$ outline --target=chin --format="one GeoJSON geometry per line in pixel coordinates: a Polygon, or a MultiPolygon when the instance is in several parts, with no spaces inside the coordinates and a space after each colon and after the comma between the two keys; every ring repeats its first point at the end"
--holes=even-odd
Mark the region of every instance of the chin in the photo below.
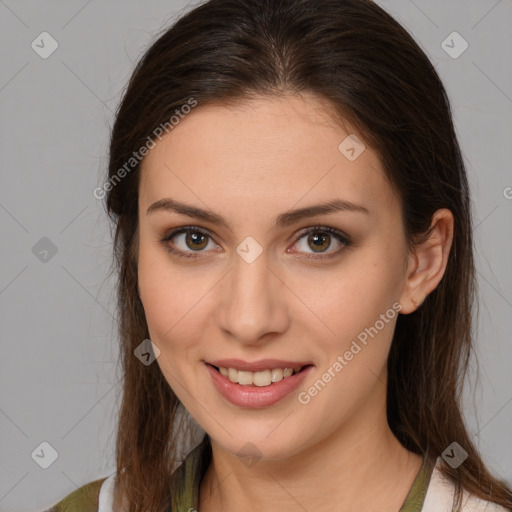
{"type": "Polygon", "coordinates": [[[245,435],[231,438],[224,432],[221,439],[211,436],[221,448],[232,453],[244,461],[249,466],[254,464],[258,461],[276,461],[285,460],[298,451],[298,444],[296,439],[288,432],[284,430],[280,434],[274,433],[269,436],[265,433],[261,433],[261,429],[253,434],[250,429],[243,429],[245,435]]]}

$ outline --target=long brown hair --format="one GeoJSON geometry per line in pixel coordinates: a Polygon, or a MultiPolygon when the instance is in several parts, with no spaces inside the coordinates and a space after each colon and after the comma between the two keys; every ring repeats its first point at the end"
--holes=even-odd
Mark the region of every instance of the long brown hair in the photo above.
{"type": "Polygon", "coordinates": [[[119,278],[117,289],[123,389],[116,444],[117,479],[116,508],[124,495],[129,512],[162,511],[169,507],[172,471],[178,462],[180,437],[188,425],[179,419],[184,409],[155,363],[145,367],[134,355],[134,350],[149,334],[137,286],[139,160],[131,160],[134,153],[155,138],[159,126],[171,128],[169,119],[193,100],[199,105],[235,103],[253,95],[267,96],[312,93],[328,103],[341,123],[348,123],[379,156],[402,205],[404,230],[411,249],[427,232],[436,209],[450,208],[455,220],[453,244],[443,280],[414,313],[398,317],[388,361],[387,416],[390,427],[405,448],[433,462],[455,440],[469,455],[456,470],[444,462],[440,471],[456,485],[454,510],[461,510],[461,490],[512,509],[512,493],[503,482],[490,475],[468,433],[461,412],[461,390],[472,352],[472,316],[477,312],[470,198],[465,168],[453,126],[449,100],[433,65],[405,29],[371,0],[211,0],[195,7],[159,36],[140,59],[126,89],[112,130],[108,180],[103,188],[106,207],[115,229],[114,260],[119,278]]]}

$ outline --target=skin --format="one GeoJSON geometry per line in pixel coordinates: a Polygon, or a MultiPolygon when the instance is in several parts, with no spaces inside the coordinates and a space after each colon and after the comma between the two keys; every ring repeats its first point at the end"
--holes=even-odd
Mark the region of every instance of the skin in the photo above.
{"type": "Polygon", "coordinates": [[[399,301],[402,315],[411,313],[438,284],[444,274],[453,234],[453,217],[448,209],[435,212],[431,237],[411,253],[405,243],[399,199],[386,179],[378,156],[369,146],[352,162],[337,147],[350,134],[328,115],[328,106],[314,95],[289,96],[257,98],[229,106],[198,106],[152,149],[143,162],[139,192],[139,288],[152,340],[161,352],[157,361],[170,386],[195,420],[212,438],[213,459],[200,486],[200,512],[245,510],[286,511],[398,511],[420,469],[421,457],[404,449],[392,433],[386,421],[386,363],[397,315],[306,405],[298,402],[297,393],[309,389],[362,332],[399,301]],[[230,357],[251,361],[268,358],[313,362],[314,369],[300,388],[272,406],[260,409],[240,408],[226,401],[215,389],[203,362],[230,357]],[[287,227],[273,228],[273,219],[282,212],[340,198],[365,206],[371,214],[345,211],[310,217],[287,227]],[[164,210],[146,214],[149,205],[166,197],[215,212],[228,220],[229,228],[164,210]],[[166,244],[200,256],[195,260],[170,255],[161,240],[173,227],[199,226],[209,233],[198,253],[182,233],[166,244]],[[315,261],[315,246],[302,231],[316,225],[338,229],[352,238],[351,247],[330,236],[319,254],[340,254],[315,261]],[[255,239],[264,252],[250,265],[235,250],[248,235],[255,239]],[[259,459],[251,466],[235,455],[248,441],[256,447],[259,459]]]}

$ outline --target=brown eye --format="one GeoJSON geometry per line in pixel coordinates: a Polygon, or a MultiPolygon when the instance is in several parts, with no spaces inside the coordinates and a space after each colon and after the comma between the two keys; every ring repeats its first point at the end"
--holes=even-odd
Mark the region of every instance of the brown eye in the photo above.
{"type": "Polygon", "coordinates": [[[308,243],[311,248],[316,252],[321,252],[326,249],[328,249],[331,243],[331,239],[330,235],[322,234],[318,232],[314,232],[309,234],[308,239],[308,243]]]}
{"type": "Polygon", "coordinates": [[[193,250],[199,250],[204,249],[207,245],[208,240],[206,235],[200,232],[188,231],[185,238],[185,242],[188,248],[190,248],[193,250]]]}
{"type": "MultiPolygon", "coordinates": [[[[333,228],[320,226],[317,226],[306,229],[297,239],[294,245],[299,246],[297,251],[292,252],[306,253],[306,257],[313,259],[318,259],[334,257],[339,253],[352,244],[348,236],[333,228]],[[334,243],[339,247],[335,250],[328,251],[334,243]]],[[[171,254],[186,258],[200,258],[206,251],[209,241],[213,245],[212,250],[219,247],[213,240],[210,234],[202,229],[197,227],[183,227],[176,229],[164,237],[161,242],[164,246],[171,254]]]]}
{"type": "Polygon", "coordinates": [[[316,226],[309,228],[300,235],[294,245],[295,245],[297,250],[292,252],[299,252],[306,253],[306,257],[314,259],[320,259],[335,256],[346,248],[352,243],[348,236],[333,228],[320,226],[316,226]],[[338,245],[338,249],[328,251],[333,245],[338,245]]]}
{"type": "Polygon", "coordinates": [[[196,258],[201,256],[210,241],[216,246],[211,237],[207,232],[195,227],[182,227],[184,228],[179,228],[166,235],[161,241],[165,248],[172,254],[187,258],[196,258]]]}

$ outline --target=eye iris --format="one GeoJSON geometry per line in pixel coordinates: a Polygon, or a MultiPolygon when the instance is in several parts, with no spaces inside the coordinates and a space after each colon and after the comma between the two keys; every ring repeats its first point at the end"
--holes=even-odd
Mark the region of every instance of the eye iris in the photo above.
{"type": "Polygon", "coordinates": [[[330,239],[329,235],[326,235],[320,234],[317,232],[313,232],[308,238],[308,242],[313,241],[314,247],[310,247],[315,251],[320,253],[322,249],[327,249],[330,245],[329,241],[330,239]],[[327,244],[325,244],[325,243],[327,239],[327,244]],[[320,241],[320,244],[316,243],[320,241]]]}
{"type": "Polygon", "coordinates": [[[199,250],[204,248],[207,244],[207,239],[205,235],[201,233],[195,232],[188,232],[186,238],[186,242],[188,247],[194,250],[199,250]],[[203,245],[197,245],[198,241],[200,244],[202,239],[203,245]],[[189,243],[192,242],[191,244],[189,243]]]}

